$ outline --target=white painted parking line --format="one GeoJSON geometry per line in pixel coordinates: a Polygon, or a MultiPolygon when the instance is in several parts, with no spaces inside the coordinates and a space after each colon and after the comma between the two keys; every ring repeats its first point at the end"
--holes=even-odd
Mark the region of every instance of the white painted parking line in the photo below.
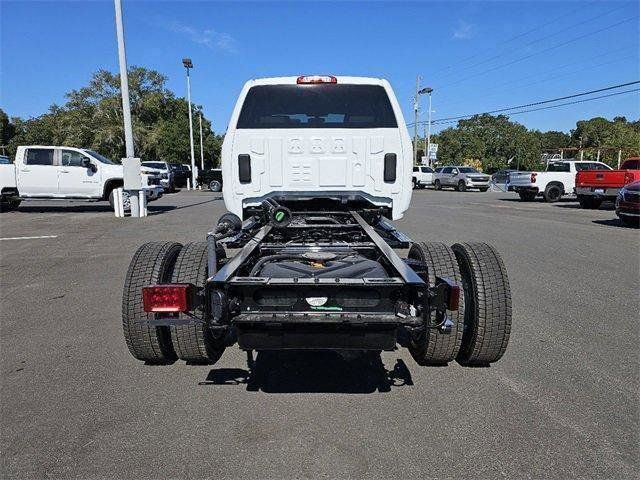
{"type": "Polygon", "coordinates": [[[20,240],[41,239],[56,238],[59,236],[55,235],[45,235],[41,236],[32,236],[12,237],[8,237],[0,238],[0,241],[9,240],[20,240]]]}

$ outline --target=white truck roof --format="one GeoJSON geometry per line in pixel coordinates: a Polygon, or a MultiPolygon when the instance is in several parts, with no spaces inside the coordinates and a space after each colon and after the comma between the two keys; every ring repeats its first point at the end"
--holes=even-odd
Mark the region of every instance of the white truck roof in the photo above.
{"type": "Polygon", "coordinates": [[[266,77],[248,80],[244,85],[268,85],[297,84],[299,77],[331,77],[335,78],[337,84],[347,84],[380,85],[386,85],[389,83],[385,79],[370,77],[347,76],[315,75],[303,75],[299,76],[266,77]]]}

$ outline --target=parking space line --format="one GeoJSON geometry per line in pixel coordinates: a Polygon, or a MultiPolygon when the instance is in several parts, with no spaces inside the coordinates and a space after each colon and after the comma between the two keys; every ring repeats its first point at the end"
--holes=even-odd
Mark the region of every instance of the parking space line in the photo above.
{"type": "Polygon", "coordinates": [[[12,237],[8,237],[0,238],[0,241],[9,240],[20,240],[41,239],[56,238],[59,236],[55,235],[45,235],[41,236],[32,236],[12,237]]]}

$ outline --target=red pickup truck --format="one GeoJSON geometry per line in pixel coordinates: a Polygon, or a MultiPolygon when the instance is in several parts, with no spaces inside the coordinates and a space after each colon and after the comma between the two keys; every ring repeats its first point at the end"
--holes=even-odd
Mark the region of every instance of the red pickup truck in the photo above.
{"type": "Polygon", "coordinates": [[[640,157],[634,157],[628,159],[623,162],[619,170],[583,170],[577,172],[575,182],[575,192],[582,208],[593,209],[597,209],[604,200],[616,201],[615,200],[621,188],[630,183],[640,179],[640,157]]]}

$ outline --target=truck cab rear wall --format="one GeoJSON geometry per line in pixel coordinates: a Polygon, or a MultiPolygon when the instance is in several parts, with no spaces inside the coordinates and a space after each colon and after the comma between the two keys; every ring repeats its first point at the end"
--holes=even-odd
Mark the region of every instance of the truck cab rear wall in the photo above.
{"type": "Polygon", "coordinates": [[[381,203],[389,208],[394,219],[400,218],[408,207],[411,195],[412,150],[411,143],[398,103],[389,84],[385,80],[353,77],[338,77],[335,84],[297,85],[297,76],[249,81],[244,87],[234,110],[222,149],[222,164],[225,203],[229,211],[243,218],[244,210],[266,196],[284,192],[299,192],[308,197],[323,198],[327,196],[358,194],[365,198],[383,199],[381,203]],[[395,169],[391,163],[395,154],[395,169]]]}

